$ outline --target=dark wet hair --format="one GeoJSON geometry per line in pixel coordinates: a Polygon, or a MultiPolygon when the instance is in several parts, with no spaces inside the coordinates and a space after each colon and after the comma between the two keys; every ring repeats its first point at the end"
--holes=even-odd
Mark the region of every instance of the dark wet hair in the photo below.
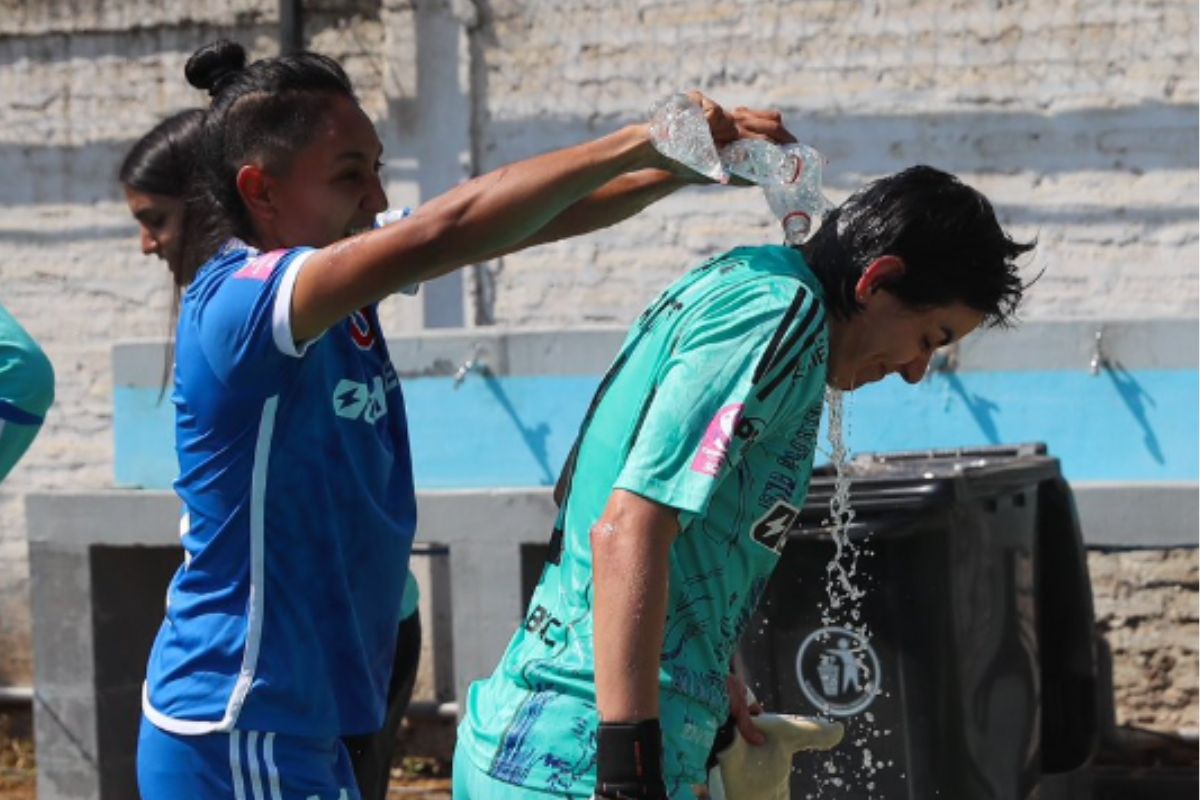
{"type": "Polygon", "coordinates": [[[349,79],[337,61],[313,52],[300,52],[264,59],[247,65],[244,47],[228,40],[219,40],[198,49],[186,63],[185,74],[191,85],[208,91],[213,101],[204,122],[201,138],[201,168],[196,172],[188,219],[196,224],[184,241],[184,262],[193,273],[231,237],[253,241],[252,221],[236,187],[237,172],[246,163],[257,162],[272,172],[286,172],[293,156],[309,142],[335,95],[356,99],[349,79]]]}
{"type": "Polygon", "coordinates": [[[201,128],[205,111],[200,108],[191,108],[176,113],[164,119],[136,141],[127,153],[118,170],[118,179],[122,184],[138,191],[172,197],[183,197],[197,158],[201,128]]]}
{"type": "Polygon", "coordinates": [[[928,166],[915,166],[867,185],[826,216],[817,234],[800,248],[825,288],[831,312],[842,320],[861,310],[854,296],[856,282],[873,260],[886,255],[899,257],[905,264],[905,272],[884,287],[911,308],[924,309],[960,302],[984,314],[987,325],[1009,325],[1027,287],[1020,279],[1015,260],[1037,244],[1016,242],[1002,229],[987,198],[952,175],[928,166]]]}

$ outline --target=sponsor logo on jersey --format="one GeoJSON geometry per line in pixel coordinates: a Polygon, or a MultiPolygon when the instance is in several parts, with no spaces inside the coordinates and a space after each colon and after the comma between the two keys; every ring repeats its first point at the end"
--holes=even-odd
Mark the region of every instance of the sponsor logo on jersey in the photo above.
{"type": "Polygon", "coordinates": [[[721,409],[709,423],[697,453],[691,465],[692,471],[712,477],[717,475],[726,462],[729,444],[735,434],[744,404],[731,404],[721,409]]]}
{"type": "Polygon", "coordinates": [[[796,655],[795,666],[797,681],[804,695],[820,713],[838,717],[848,717],[860,713],[869,707],[879,693],[881,672],[879,657],[867,639],[861,634],[848,628],[837,626],[827,626],[814,631],[803,640],[796,655]]]}
{"type": "Polygon", "coordinates": [[[775,503],[770,510],[756,521],[752,529],[752,536],[755,541],[767,548],[776,552],[780,552],[786,543],[788,533],[799,514],[799,509],[781,500],[775,503]]]}
{"type": "Polygon", "coordinates": [[[262,254],[252,259],[242,268],[233,274],[233,278],[250,280],[267,281],[282,258],[288,251],[281,249],[262,254]]]}
{"type": "Polygon", "coordinates": [[[524,629],[535,636],[545,645],[549,647],[555,647],[561,643],[555,634],[556,630],[563,627],[562,621],[553,615],[549,609],[539,604],[532,609],[523,624],[524,629]]]}
{"type": "Polygon", "coordinates": [[[332,398],[335,413],[340,417],[351,419],[359,419],[372,424],[387,414],[386,391],[383,376],[375,376],[370,385],[348,379],[342,379],[335,387],[332,398]]]}

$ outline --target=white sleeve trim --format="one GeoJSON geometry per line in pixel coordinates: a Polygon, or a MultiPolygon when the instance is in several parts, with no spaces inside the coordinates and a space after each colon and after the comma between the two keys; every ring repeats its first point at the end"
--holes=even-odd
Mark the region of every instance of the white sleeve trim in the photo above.
{"type": "Polygon", "coordinates": [[[292,333],[291,318],[291,301],[297,277],[304,264],[315,250],[308,250],[293,257],[289,262],[276,294],[272,314],[272,331],[275,344],[282,354],[297,358],[303,357],[307,350],[320,337],[297,343],[292,333]]]}

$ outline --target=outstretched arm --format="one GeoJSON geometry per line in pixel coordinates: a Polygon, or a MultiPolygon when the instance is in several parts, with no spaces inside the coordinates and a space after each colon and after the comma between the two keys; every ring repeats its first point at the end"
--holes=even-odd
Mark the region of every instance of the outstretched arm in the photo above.
{"type": "Polygon", "coordinates": [[[296,340],[312,339],[353,311],[388,296],[402,286],[427,280],[510,249],[534,234],[565,209],[621,174],[659,165],[662,159],[650,143],[647,125],[632,125],[594,141],[528,159],[476,178],[424,204],[402,225],[393,225],[340,241],[313,254],[298,275],[292,296],[291,325],[296,340]]]}
{"type": "MultiPolygon", "coordinates": [[[[291,330],[297,340],[312,339],[353,311],[387,296],[403,286],[431,279],[456,269],[542,242],[556,240],[616,223],[689,181],[673,171],[679,168],[653,148],[647,124],[631,125],[593,141],[527,159],[476,178],[422,205],[403,225],[392,225],[338,242],[311,255],[297,277],[291,300],[291,330]]],[[[770,138],[789,137],[775,114],[740,109],[731,116],[705,98],[705,114],[715,141],[722,144],[744,134],[770,138]]]]}
{"type": "MultiPolygon", "coordinates": [[[[529,239],[520,244],[513,250],[573,237],[614,225],[638,213],[655,202],[688,185],[710,182],[707,178],[699,175],[678,164],[670,164],[668,169],[647,170],[618,177],[565,210],[529,239]]],[[[795,136],[784,126],[779,112],[757,110],[740,107],[729,113],[696,92],[693,97],[704,110],[716,143],[720,146],[739,138],[761,139],[783,144],[796,142],[795,136]]],[[[496,253],[491,257],[497,257],[505,253],[496,253]]]]}

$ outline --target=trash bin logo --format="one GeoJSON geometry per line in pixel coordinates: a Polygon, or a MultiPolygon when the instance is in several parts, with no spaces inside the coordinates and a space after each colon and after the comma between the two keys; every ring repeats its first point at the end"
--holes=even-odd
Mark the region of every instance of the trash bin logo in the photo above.
{"type": "Polygon", "coordinates": [[[796,656],[796,672],[799,685],[806,698],[822,713],[842,717],[854,716],[870,706],[879,691],[880,666],[878,656],[865,637],[854,631],[838,626],[828,626],[814,631],[801,643],[796,656]]]}

